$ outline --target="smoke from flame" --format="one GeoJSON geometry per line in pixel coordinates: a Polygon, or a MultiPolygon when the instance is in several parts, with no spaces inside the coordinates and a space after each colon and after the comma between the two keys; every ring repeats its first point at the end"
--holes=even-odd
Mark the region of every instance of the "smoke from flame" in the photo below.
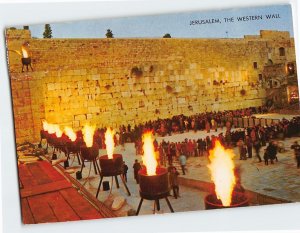
{"type": "Polygon", "coordinates": [[[92,147],[93,145],[93,140],[94,134],[96,127],[94,126],[85,125],[82,131],[83,134],[83,138],[85,142],[87,147],[92,147]]]}
{"type": "Polygon", "coordinates": [[[215,190],[218,200],[219,198],[224,206],[230,206],[231,202],[233,189],[236,182],[234,171],[234,164],[233,160],[234,154],[232,150],[226,149],[223,147],[219,141],[216,141],[214,149],[209,151],[209,157],[210,163],[208,167],[211,173],[211,178],[215,185],[215,190]]]}
{"type": "Polygon", "coordinates": [[[76,135],[76,134],[73,130],[73,129],[69,127],[65,127],[64,130],[65,133],[69,138],[72,142],[76,141],[77,136],[76,135]]]}
{"type": "Polygon", "coordinates": [[[114,141],[114,136],[115,132],[109,128],[108,127],[105,133],[105,142],[108,158],[111,159],[113,158],[114,146],[115,146],[114,141]]]}
{"type": "Polygon", "coordinates": [[[143,134],[143,148],[144,154],[142,158],[143,162],[144,163],[146,167],[147,175],[155,175],[156,173],[157,162],[156,158],[155,153],[152,136],[152,132],[147,132],[143,134]]]}

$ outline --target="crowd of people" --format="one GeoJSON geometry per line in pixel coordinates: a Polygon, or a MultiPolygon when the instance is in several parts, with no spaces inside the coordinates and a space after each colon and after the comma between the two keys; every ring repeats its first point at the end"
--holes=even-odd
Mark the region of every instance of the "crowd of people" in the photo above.
{"type": "MultiPolygon", "coordinates": [[[[165,140],[159,142],[155,139],[153,143],[157,156],[158,163],[169,168],[169,174],[170,182],[173,192],[175,198],[179,197],[179,189],[177,177],[179,173],[174,165],[174,160],[178,161],[183,175],[187,172],[186,164],[188,157],[197,157],[208,156],[211,149],[213,149],[216,139],[226,148],[238,147],[240,161],[250,159],[255,156],[260,163],[264,160],[265,165],[273,164],[275,160],[278,161],[277,153],[280,148],[276,139],[290,137],[294,136],[300,133],[300,116],[295,117],[290,120],[284,119],[268,124],[234,128],[236,125],[233,119],[242,118],[253,118],[253,114],[266,113],[267,109],[263,107],[245,109],[219,112],[208,112],[199,114],[192,116],[179,115],[168,119],[158,119],[154,121],[149,121],[144,124],[135,125],[132,129],[131,125],[125,126],[121,126],[114,136],[115,146],[122,145],[127,142],[134,142],[136,150],[136,155],[143,155],[143,147],[142,136],[144,132],[151,131],[154,135],[159,137],[192,131],[196,132],[201,131],[208,132],[213,131],[215,135],[208,134],[202,138],[192,139],[187,138],[180,142],[172,142],[165,140]],[[266,148],[261,156],[261,147],[266,148]],[[218,130],[226,128],[217,134],[218,130]],[[253,150],[255,154],[253,157],[253,150]]],[[[94,139],[94,145],[100,149],[105,149],[105,136],[106,128],[95,130],[94,139]]],[[[294,151],[297,167],[300,168],[300,145],[296,141],[291,147],[294,151]]],[[[143,165],[136,159],[133,165],[134,178],[138,184],[138,173],[143,165]]],[[[127,183],[127,177],[128,167],[124,162],[124,171],[123,178],[127,183]]],[[[82,139],[80,132],[77,136],[78,140],[82,139]]]]}
{"type": "MultiPolygon", "coordinates": [[[[157,159],[160,164],[169,168],[170,185],[175,198],[179,198],[179,190],[178,179],[179,173],[174,165],[174,160],[178,161],[183,175],[185,175],[187,170],[186,166],[187,158],[194,157],[208,156],[210,151],[214,146],[216,140],[220,141],[223,146],[227,148],[238,147],[239,155],[240,160],[246,160],[256,156],[259,162],[264,161],[265,165],[274,164],[278,159],[277,154],[280,147],[277,143],[277,138],[283,138],[295,136],[300,132],[300,117],[295,117],[290,120],[284,119],[272,123],[272,124],[263,126],[259,125],[244,128],[234,129],[232,122],[215,120],[216,126],[214,127],[214,118],[210,117],[210,126],[196,128],[196,130],[209,130],[209,128],[216,131],[220,128],[226,127],[225,133],[220,133],[216,136],[212,135],[196,139],[186,139],[181,142],[171,142],[163,140],[159,143],[154,139],[154,147],[157,152],[157,159]],[[261,156],[261,147],[265,148],[261,156]],[[253,156],[253,150],[255,154],[253,156]]],[[[257,113],[257,111],[251,108],[243,111],[235,111],[223,113],[216,113],[216,115],[221,116],[228,114],[236,116],[246,116],[251,117],[251,113],[257,113]]],[[[158,122],[152,122],[138,127],[141,131],[145,130],[152,130],[155,135],[161,136],[160,127],[151,127],[158,122]]],[[[297,167],[300,168],[300,145],[296,141],[291,147],[294,151],[295,156],[297,163],[297,167]]],[[[139,155],[143,154],[141,134],[136,134],[141,136],[135,139],[136,154],[139,155]]],[[[193,130],[193,118],[188,117],[188,124],[183,124],[183,128],[179,127],[179,131],[186,131],[193,130]]],[[[138,172],[142,167],[139,161],[135,160],[133,167],[135,180],[138,184],[138,172]]],[[[116,143],[122,144],[122,134],[116,138],[116,143]]],[[[174,119],[185,119],[185,115],[170,119],[174,126],[174,119]]],[[[130,126],[126,131],[134,134],[140,131],[135,129],[131,131],[130,126]]],[[[178,132],[176,127],[171,129],[171,135],[178,132]]],[[[216,116],[211,113],[201,114],[206,116],[216,116]]],[[[159,124],[163,124],[169,120],[163,120],[159,124]]]]}
{"type": "MultiPolygon", "coordinates": [[[[160,144],[157,145],[157,151],[159,152],[159,161],[164,165],[172,165],[175,158],[179,158],[180,155],[183,154],[188,157],[193,156],[201,156],[208,155],[208,153],[213,147],[216,140],[220,141],[223,146],[227,148],[231,148],[237,146],[239,152],[240,160],[245,160],[253,157],[253,150],[260,163],[262,159],[260,152],[261,147],[267,146],[263,154],[263,158],[267,166],[270,160],[273,165],[274,161],[278,161],[277,152],[280,146],[276,142],[276,137],[290,137],[295,135],[300,132],[300,117],[296,117],[290,120],[284,119],[271,125],[262,127],[261,125],[236,130],[232,130],[228,127],[224,136],[222,132],[217,136],[207,136],[204,138],[200,138],[197,140],[186,139],[181,142],[167,142],[163,140],[160,144]]],[[[156,145],[156,141],[153,145],[156,145]]]]}
{"type": "MultiPolygon", "coordinates": [[[[179,115],[168,119],[159,119],[155,121],[149,121],[144,124],[135,125],[132,129],[131,125],[125,126],[121,126],[119,130],[115,135],[115,141],[116,145],[122,145],[126,142],[134,142],[137,156],[143,154],[142,147],[142,134],[146,131],[152,131],[155,136],[163,136],[186,132],[191,130],[196,131],[200,130],[208,132],[212,131],[217,132],[218,128],[226,128],[225,133],[220,133],[216,136],[212,135],[196,139],[186,139],[181,142],[170,142],[163,140],[159,143],[155,140],[154,145],[155,149],[158,153],[158,158],[159,163],[165,166],[171,166],[174,160],[179,158],[180,155],[185,155],[187,158],[193,156],[203,156],[208,155],[209,150],[213,148],[214,141],[219,140],[226,148],[238,147],[239,155],[241,160],[245,160],[253,157],[253,150],[259,162],[264,161],[266,165],[278,160],[277,157],[278,146],[275,139],[278,137],[290,137],[300,132],[300,117],[295,117],[291,120],[283,119],[275,123],[268,125],[257,125],[252,127],[248,127],[235,129],[234,126],[233,117],[253,117],[253,114],[263,113],[267,113],[267,108],[263,107],[253,108],[237,110],[218,112],[211,112],[203,113],[192,116],[179,115]],[[267,146],[262,155],[260,149],[265,146],[267,146]]],[[[100,148],[105,148],[104,137],[106,129],[98,129],[93,138],[100,148]]]]}
{"type": "Polygon", "coordinates": [[[125,125],[120,126],[118,136],[121,144],[128,142],[135,142],[140,139],[143,132],[148,131],[152,131],[156,135],[164,137],[164,136],[171,135],[175,133],[184,133],[182,132],[205,130],[209,132],[210,130],[214,130],[221,127],[221,128],[225,127],[229,119],[241,117],[249,117],[254,114],[259,114],[268,112],[266,107],[252,107],[238,110],[233,110],[213,112],[208,112],[196,114],[197,115],[187,116],[183,115],[183,114],[164,119],[159,119],[136,125],[133,128],[129,123],[126,127],[125,125]]]}
{"type": "MultiPolygon", "coordinates": [[[[214,146],[214,143],[217,139],[226,148],[238,147],[240,160],[245,160],[253,157],[253,150],[259,162],[264,161],[266,165],[275,163],[273,161],[278,161],[277,154],[279,147],[275,139],[278,137],[284,138],[293,136],[300,133],[300,117],[295,117],[290,120],[284,119],[274,122],[269,125],[257,125],[250,127],[240,128],[234,128],[235,124],[233,121],[234,117],[246,117],[251,118],[255,114],[268,112],[265,107],[259,107],[257,108],[250,108],[237,110],[218,112],[211,112],[203,113],[192,116],[179,115],[168,119],[159,119],[155,121],[149,121],[144,124],[140,124],[132,128],[131,125],[120,127],[119,132],[116,132],[114,139],[116,145],[124,145],[125,142],[134,142],[137,156],[143,154],[143,147],[142,136],[145,131],[152,131],[155,136],[163,136],[186,132],[192,130],[196,132],[200,130],[208,132],[212,131],[217,132],[219,128],[226,129],[215,136],[216,135],[209,135],[196,139],[186,139],[181,142],[170,142],[163,139],[159,144],[156,139],[153,143],[158,156],[157,159],[160,164],[166,166],[173,166],[174,160],[179,160],[184,175],[185,173],[185,163],[180,156],[186,157],[184,158],[207,156],[209,152],[214,146]],[[266,145],[266,148],[262,155],[260,149],[266,145]]],[[[105,149],[105,134],[106,128],[97,129],[94,135],[94,143],[99,148],[105,149]]],[[[294,146],[295,153],[295,157],[299,158],[298,167],[300,167],[300,146],[298,151],[298,147],[294,146]]]]}

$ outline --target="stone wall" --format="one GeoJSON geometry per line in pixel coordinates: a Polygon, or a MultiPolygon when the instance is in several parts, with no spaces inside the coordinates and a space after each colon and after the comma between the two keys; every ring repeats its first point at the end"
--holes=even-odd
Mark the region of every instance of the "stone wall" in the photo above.
{"type": "Polygon", "coordinates": [[[42,119],[79,129],[87,122],[100,126],[110,126],[117,127],[121,124],[138,124],[154,118],[164,118],[179,114],[191,115],[199,112],[235,109],[262,105],[265,100],[265,90],[258,76],[263,73],[264,67],[271,58],[274,63],[295,59],[294,42],[287,32],[261,31],[260,36],[253,37],[249,36],[239,39],[108,39],[32,39],[28,30],[7,30],[8,54],[14,100],[14,110],[17,141],[22,142],[27,136],[29,140],[38,140],[42,119]],[[21,67],[20,56],[11,50],[18,50],[25,41],[30,42],[30,53],[33,63],[34,71],[21,73],[21,67]],[[279,51],[280,46],[285,48],[285,57],[280,56],[279,51]]]}

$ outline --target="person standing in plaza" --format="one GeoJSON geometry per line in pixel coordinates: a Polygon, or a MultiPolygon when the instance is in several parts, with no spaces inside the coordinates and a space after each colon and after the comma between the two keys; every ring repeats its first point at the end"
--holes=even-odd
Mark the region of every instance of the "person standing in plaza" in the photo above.
{"type": "Polygon", "coordinates": [[[261,155],[260,157],[260,152],[261,144],[259,140],[257,140],[253,143],[255,144],[253,145],[255,150],[256,156],[259,160],[259,162],[262,162],[261,155]]]}
{"type": "Polygon", "coordinates": [[[207,136],[206,139],[206,151],[208,156],[209,154],[209,150],[213,149],[212,148],[212,142],[209,136],[207,136]]]}
{"type": "Polygon", "coordinates": [[[295,158],[297,163],[297,167],[299,170],[300,166],[300,146],[296,140],[293,145],[292,144],[291,149],[295,150],[294,151],[295,158]]]}
{"type": "Polygon", "coordinates": [[[246,160],[246,150],[245,145],[241,137],[237,143],[237,144],[239,151],[240,156],[240,160],[246,160]]]}
{"type": "Polygon", "coordinates": [[[232,142],[230,129],[227,129],[225,135],[225,137],[226,147],[229,148],[231,147],[232,142]]]}
{"type": "Polygon", "coordinates": [[[265,151],[264,160],[265,158],[265,164],[268,165],[268,161],[269,159],[271,160],[271,164],[274,164],[274,159],[278,160],[277,159],[277,155],[276,157],[277,152],[277,148],[276,147],[273,143],[274,142],[270,141],[265,151]]]}
{"type": "Polygon", "coordinates": [[[124,160],[123,163],[123,175],[122,173],[123,178],[125,181],[126,183],[127,181],[127,177],[128,167],[125,162],[124,160]]]}
{"type": "Polygon", "coordinates": [[[207,133],[210,133],[210,122],[207,120],[206,119],[205,128],[207,133]]]}
{"type": "Polygon", "coordinates": [[[183,175],[185,175],[186,167],[186,160],[187,160],[185,155],[184,154],[182,150],[181,153],[179,157],[179,161],[182,171],[183,175]]]}
{"type": "Polygon", "coordinates": [[[198,151],[197,144],[196,140],[193,140],[193,148],[194,152],[193,152],[195,157],[198,157],[199,155],[198,151]]]}
{"type": "Polygon", "coordinates": [[[173,166],[170,172],[170,181],[171,187],[173,191],[173,194],[175,198],[176,200],[178,196],[179,198],[179,191],[178,178],[179,174],[176,168],[174,167],[173,166]]]}
{"type": "Polygon", "coordinates": [[[252,146],[253,146],[251,138],[248,136],[246,136],[245,143],[247,148],[248,158],[252,158],[252,146]]]}
{"type": "Polygon", "coordinates": [[[185,140],[188,141],[186,143],[187,153],[187,157],[193,156],[192,155],[194,151],[193,148],[193,144],[191,140],[187,140],[189,141],[185,140]]]}
{"type": "Polygon", "coordinates": [[[141,168],[141,166],[137,159],[136,158],[134,165],[133,164],[134,174],[134,179],[135,179],[137,184],[139,184],[139,180],[138,173],[141,168]]]}
{"type": "Polygon", "coordinates": [[[204,151],[202,139],[198,139],[197,141],[197,145],[199,154],[199,156],[203,156],[204,151]]]}
{"type": "Polygon", "coordinates": [[[217,126],[216,122],[214,118],[211,119],[211,123],[212,131],[213,129],[216,133],[217,131],[217,126]]]}

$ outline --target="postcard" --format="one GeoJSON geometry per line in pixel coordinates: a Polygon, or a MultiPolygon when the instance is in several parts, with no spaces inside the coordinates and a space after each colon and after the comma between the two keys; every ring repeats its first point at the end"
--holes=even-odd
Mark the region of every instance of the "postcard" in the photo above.
{"type": "Polygon", "coordinates": [[[299,170],[300,166],[300,125],[299,94],[291,5],[271,5],[260,7],[241,8],[213,11],[186,12],[171,14],[103,19],[7,27],[5,32],[13,108],[19,184],[22,220],[24,224],[32,224],[147,215],[206,210],[247,207],[263,205],[299,202],[300,196],[299,170]]]}

